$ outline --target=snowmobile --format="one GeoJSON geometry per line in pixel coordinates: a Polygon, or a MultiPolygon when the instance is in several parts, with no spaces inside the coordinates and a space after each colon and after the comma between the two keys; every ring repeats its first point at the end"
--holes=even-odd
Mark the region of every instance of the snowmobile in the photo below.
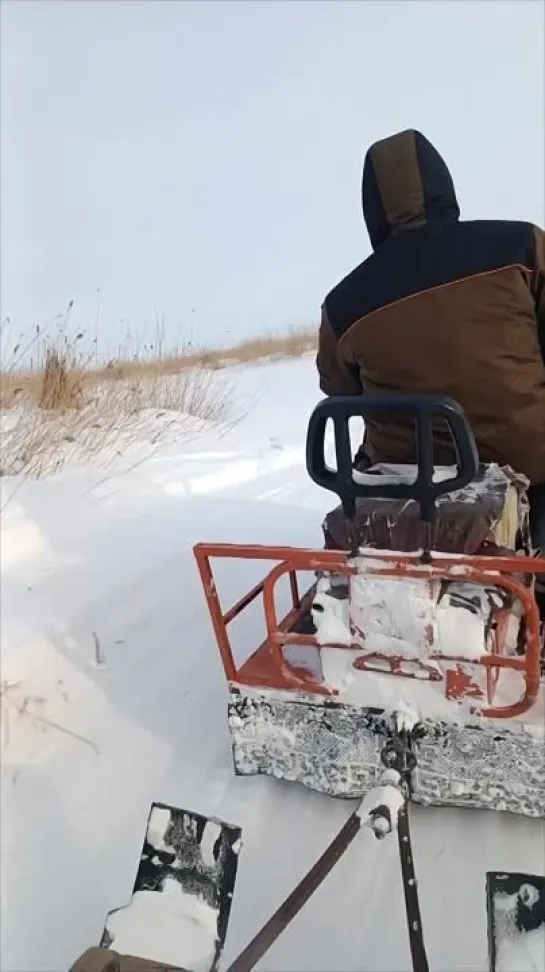
{"type": "MultiPolygon", "coordinates": [[[[337,495],[341,505],[325,519],[325,549],[198,543],[194,551],[228,686],[228,718],[236,775],[268,775],[336,797],[361,800],[321,858],[226,972],[250,972],[327,875],[362,828],[369,828],[380,841],[396,832],[413,972],[429,972],[409,827],[410,804],[492,810],[545,819],[545,693],[542,675],[543,633],[534,591],[536,579],[545,574],[545,559],[533,552],[528,527],[527,481],[508,468],[480,464],[475,441],[463,409],[443,395],[327,398],[316,406],[307,428],[306,463],[311,480],[337,495]],[[369,423],[386,417],[414,423],[416,456],[415,466],[378,465],[361,472],[354,468],[350,423],[355,417],[369,423]],[[272,563],[265,576],[226,611],[222,608],[211,562],[214,558],[272,563]],[[228,627],[260,598],[263,605],[264,637],[250,656],[237,665],[228,627]],[[434,434],[439,425],[450,430],[456,465],[442,468],[434,464],[434,434]],[[328,466],[328,425],[332,425],[335,466],[328,466]],[[279,618],[282,592],[289,600],[279,618]],[[300,578],[310,575],[304,591],[300,578]]],[[[181,968],[187,972],[217,972],[233,898],[242,833],[238,827],[173,808],[153,806],[130,905],[146,891],[163,915],[171,898],[164,890],[182,889],[187,915],[195,917],[194,908],[208,907],[210,938],[178,954],[144,942],[130,952],[156,964],[124,958],[115,952],[134,942],[134,917],[124,925],[126,908],[109,915],[100,947],[72,972],[181,968]],[[114,964],[92,964],[98,952],[114,964]]],[[[486,877],[490,971],[507,968],[498,958],[522,932],[539,936],[538,951],[545,942],[545,875],[488,872],[486,877]]],[[[145,925],[144,910],[136,922],[145,925]]]]}
{"type": "Polygon", "coordinates": [[[381,772],[381,746],[395,734],[392,717],[404,709],[410,721],[410,748],[416,759],[409,798],[415,803],[492,809],[539,817],[545,816],[544,690],[540,677],[543,640],[534,592],[535,577],[545,574],[545,559],[531,554],[525,479],[497,465],[480,465],[475,441],[464,411],[451,399],[431,395],[327,398],[317,405],[309,421],[306,452],[307,469],[312,481],[340,497],[347,549],[308,550],[252,545],[197,544],[194,550],[229,689],[228,717],[237,775],[268,774],[338,797],[358,798],[374,786],[381,772]],[[370,421],[386,416],[414,419],[417,467],[372,467],[361,474],[354,470],[349,425],[354,417],[370,421]],[[226,612],[222,609],[211,565],[212,558],[264,560],[274,564],[265,577],[226,612]],[[263,600],[266,637],[250,657],[237,667],[227,628],[257,597],[263,600]],[[434,426],[441,422],[449,428],[458,461],[454,468],[434,467],[434,426]],[[279,620],[276,607],[280,582],[287,578],[291,593],[290,610],[279,620]],[[336,470],[326,463],[326,429],[333,424],[336,470]],[[319,576],[302,595],[298,578],[307,572],[319,576]]]}

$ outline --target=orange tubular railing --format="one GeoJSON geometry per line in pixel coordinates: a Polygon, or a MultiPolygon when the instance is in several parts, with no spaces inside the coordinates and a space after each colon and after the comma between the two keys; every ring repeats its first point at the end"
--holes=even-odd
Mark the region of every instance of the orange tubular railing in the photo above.
{"type": "MultiPolygon", "coordinates": [[[[310,694],[329,695],[338,694],[315,680],[309,673],[287,664],[282,653],[283,645],[294,644],[319,647],[314,636],[293,631],[293,626],[310,608],[316,585],[300,597],[296,572],[336,572],[348,577],[357,572],[347,552],[238,544],[212,544],[200,543],[193,547],[227,680],[256,688],[265,687],[303,691],[310,694]],[[210,562],[212,558],[272,561],[277,562],[267,575],[228,610],[223,613],[210,562]],[[260,596],[263,598],[266,638],[260,647],[266,657],[266,666],[260,670],[248,662],[236,668],[227,626],[260,596]],[[287,574],[290,584],[292,608],[279,622],[275,605],[275,589],[280,579],[287,574]]],[[[494,670],[511,669],[523,673],[525,690],[519,701],[503,706],[474,707],[484,717],[506,719],[520,715],[532,707],[539,694],[541,644],[539,612],[532,592],[515,578],[513,574],[545,574],[545,558],[478,556],[432,556],[431,564],[423,563],[419,555],[369,550],[365,575],[395,578],[461,580],[503,588],[519,600],[523,608],[525,627],[525,652],[519,656],[485,652],[479,660],[449,657],[438,652],[430,655],[430,659],[483,665],[486,669],[489,699],[494,670]]]]}

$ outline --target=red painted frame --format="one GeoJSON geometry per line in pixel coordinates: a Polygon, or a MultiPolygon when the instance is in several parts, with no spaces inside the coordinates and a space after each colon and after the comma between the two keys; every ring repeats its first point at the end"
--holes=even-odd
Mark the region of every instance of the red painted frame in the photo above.
{"type": "MultiPolygon", "coordinates": [[[[314,594],[315,584],[301,598],[298,587],[297,572],[333,571],[349,576],[355,572],[347,552],[256,545],[197,543],[194,551],[227,680],[254,687],[297,690],[312,694],[333,696],[337,693],[314,681],[309,674],[285,663],[281,647],[289,643],[319,647],[313,635],[297,634],[292,629],[297,620],[308,611],[314,594]],[[260,581],[226,612],[222,610],[210,562],[212,558],[275,561],[276,565],[260,581]],[[230,623],[261,594],[263,599],[267,638],[240,668],[236,667],[227,628],[230,623]],[[275,587],[282,576],[289,576],[293,607],[285,617],[278,621],[274,598],[275,587]]],[[[512,718],[530,710],[539,694],[541,641],[539,612],[531,591],[511,575],[516,574],[545,574],[545,558],[472,556],[443,557],[434,555],[431,564],[423,564],[418,555],[370,551],[373,563],[368,566],[368,573],[376,576],[430,579],[460,579],[503,587],[517,597],[523,606],[526,625],[526,647],[522,656],[508,656],[496,653],[485,653],[478,662],[467,659],[468,663],[486,666],[489,685],[498,669],[505,668],[521,671],[524,675],[525,693],[519,701],[507,706],[474,707],[476,711],[488,718],[512,718]]],[[[448,656],[437,653],[432,658],[450,660],[448,656]]]]}

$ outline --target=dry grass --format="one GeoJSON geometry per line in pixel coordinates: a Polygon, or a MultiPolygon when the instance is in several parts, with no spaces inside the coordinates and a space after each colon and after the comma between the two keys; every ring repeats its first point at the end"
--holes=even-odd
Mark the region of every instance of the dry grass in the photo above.
{"type": "MultiPolygon", "coordinates": [[[[267,360],[300,356],[314,349],[317,331],[304,330],[277,337],[272,336],[246,341],[233,348],[201,351],[189,348],[168,355],[136,354],[129,360],[113,360],[103,367],[97,367],[79,351],[84,335],[80,333],[70,337],[67,330],[71,303],[54,339],[43,340],[38,331],[33,342],[35,358],[30,368],[20,368],[19,348],[15,347],[8,365],[0,374],[0,409],[2,413],[2,430],[0,446],[0,475],[20,474],[36,476],[57,471],[69,460],[101,459],[109,463],[113,457],[125,454],[142,440],[153,447],[171,434],[179,438],[195,433],[205,423],[221,428],[233,421],[234,388],[223,370],[236,365],[267,360]]],[[[28,357],[28,345],[22,352],[28,357]]]]}
{"type": "Polygon", "coordinates": [[[295,357],[300,357],[315,350],[317,342],[317,328],[294,330],[285,335],[262,337],[247,340],[226,351],[214,351],[201,354],[201,358],[213,367],[226,367],[266,360],[274,360],[295,357]]]}
{"type": "Polygon", "coordinates": [[[125,379],[153,379],[182,373],[188,370],[195,372],[205,368],[212,371],[249,363],[300,356],[311,352],[316,348],[317,332],[315,328],[294,330],[285,335],[255,338],[226,349],[199,350],[188,347],[168,354],[150,355],[133,354],[129,360],[112,359],[105,367],[91,366],[90,361],[84,361],[77,353],[76,344],[84,335],[78,335],[71,341],[64,335],[59,341],[44,343],[34,366],[25,371],[14,365],[3,368],[0,374],[0,409],[13,408],[21,399],[35,401],[40,407],[59,409],[74,406],[84,398],[84,389],[100,384],[125,379]]]}
{"type": "Polygon", "coordinates": [[[214,372],[198,367],[171,376],[154,373],[118,381],[72,382],[73,372],[44,372],[43,391],[38,400],[19,398],[19,406],[5,413],[0,448],[0,469],[3,474],[21,474],[37,476],[58,471],[69,461],[99,460],[99,465],[109,465],[118,458],[129,454],[135,445],[147,444],[149,451],[168,438],[184,439],[194,434],[206,423],[220,428],[229,423],[233,404],[233,389],[229,382],[214,372]],[[42,401],[54,403],[54,407],[43,407],[42,401]]]}
{"type": "Polygon", "coordinates": [[[10,683],[4,679],[0,684],[0,750],[7,749],[10,743],[12,725],[23,719],[36,730],[46,732],[52,729],[69,736],[91,747],[95,753],[99,756],[99,749],[94,741],[50,719],[45,715],[46,701],[44,697],[27,693],[22,682],[14,682],[10,683]]]}
{"type": "Polygon", "coordinates": [[[69,409],[80,409],[84,402],[83,387],[84,373],[77,359],[72,350],[48,346],[46,349],[43,370],[39,377],[39,381],[36,387],[38,408],[49,411],[65,411],[69,409]]]}

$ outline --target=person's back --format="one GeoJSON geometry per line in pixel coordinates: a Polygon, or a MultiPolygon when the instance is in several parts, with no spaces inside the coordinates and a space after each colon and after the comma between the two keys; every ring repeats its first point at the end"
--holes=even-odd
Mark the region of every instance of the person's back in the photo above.
{"type": "MultiPolygon", "coordinates": [[[[545,233],[528,223],[501,221],[460,222],[454,185],[446,164],[433,146],[418,132],[407,131],[375,143],[366,154],[363,181],[364,214],[374,253],[331,291],[324,301],[317,362],[321,388],[327,395],[392,392],[442,393],[461,403],[470,420],[482,461],[509,465],[536,484],[545,484],[545,233]]],[[[365,448],[371,461],[409,462],[414,460],[412,427],[381,423],[368,425],[365,448]]],[[[436,462],[452,462],[450,442],[439,429],[436,462]]]]}

